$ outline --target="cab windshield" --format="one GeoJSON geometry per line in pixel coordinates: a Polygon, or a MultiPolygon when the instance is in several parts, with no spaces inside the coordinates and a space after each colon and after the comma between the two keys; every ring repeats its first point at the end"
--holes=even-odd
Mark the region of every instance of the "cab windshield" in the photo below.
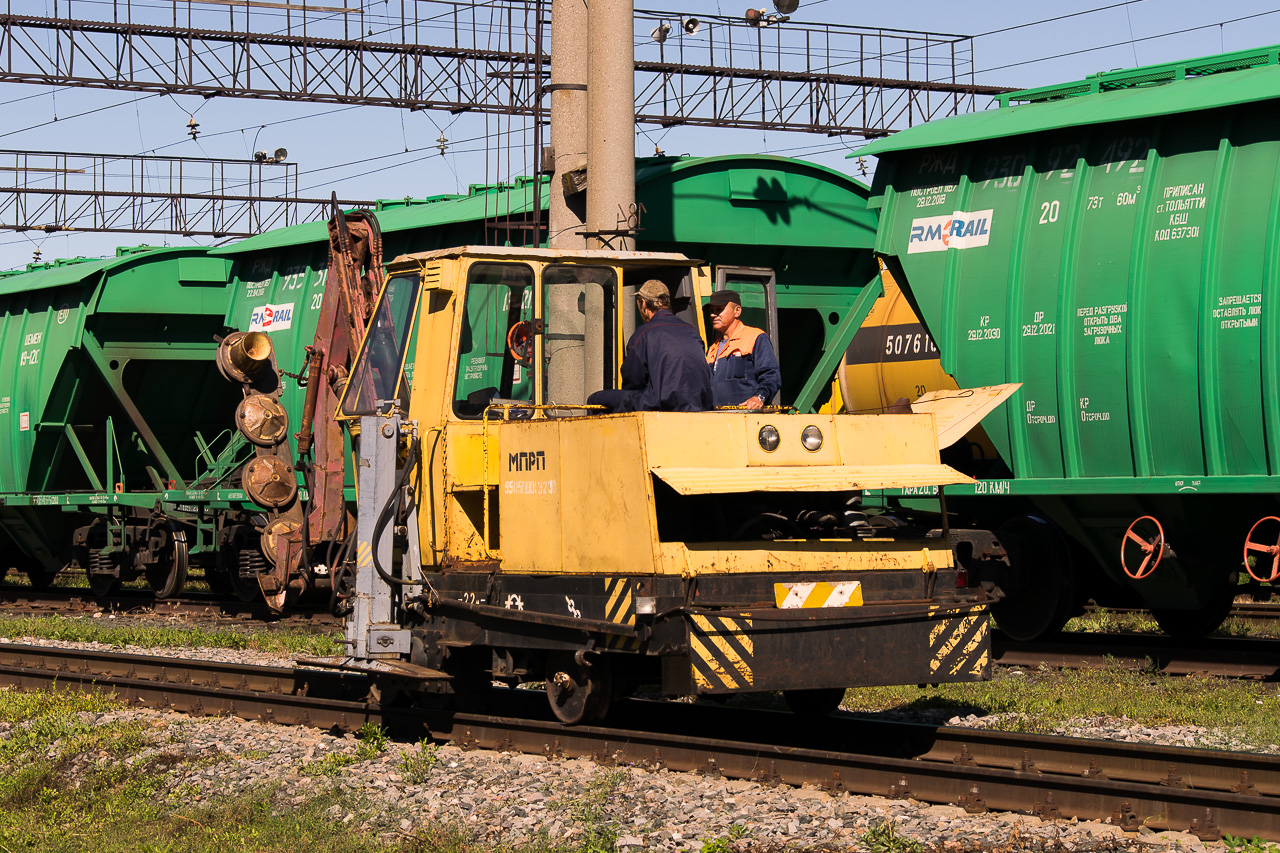
{"type": "Polygon", "coordinates": [[[466,418],[479,418],[491,403],[505,401],[532,402],[534,390],[533,356],[534,316],[534,275],[531,267],[521,263],[474,263],[468,272],[458,356],[454,398],[455,415],[466,418]]]}
{"type": "Polygon", "coordinates": [[[549,265],[543,272],[544,315],[546,326],[543,338],[546,404],[583,404],[592,392],[616,387],[616,326],[617,276],[612,268],[570,265],[549,265]]]}
{"type": "Polygon", "coordinates": [[[408,407],[408,384],[401,382],[401,375],[413,325],[413,319],[421,277],[415,272],[393,276],[389,279],[377,304],[371,324],[368,328],[339,411],[339,417],[352,417],[377,413],[377,401],[398,399],[402,407],[408,407]]]}

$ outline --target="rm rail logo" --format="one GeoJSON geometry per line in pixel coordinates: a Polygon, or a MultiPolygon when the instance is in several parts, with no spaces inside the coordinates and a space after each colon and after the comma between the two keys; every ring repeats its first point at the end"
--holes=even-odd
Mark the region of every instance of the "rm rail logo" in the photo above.
{"type": "Polygon", "coordinates": [[[290,328],[294,309],[294,303],[273,305],[270,304],[253,309],[251,313],[249,331],[262,331],[267,332],[284,330],[290,328]]]}
{"type": "Polygon", "coordinates": [[[993,209],[968,213],[957,211],[949,215],[913,219],[908,242],[908,254],[945,251],[949,249],[965,249],[988,245],[993,214],[993,209]]]}

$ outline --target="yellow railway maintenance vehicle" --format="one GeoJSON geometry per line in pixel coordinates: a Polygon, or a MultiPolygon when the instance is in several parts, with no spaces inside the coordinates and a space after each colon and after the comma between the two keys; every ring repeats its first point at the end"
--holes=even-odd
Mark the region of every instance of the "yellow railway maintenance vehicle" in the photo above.
{"type": "Polygon", "coordinates": [[[859,506],[862,490],[913,487],[932,493],[969,479],[940,463],[934,415],[800,415],[781,410],[605,414],[584,404],[590,392],[617,386],[624,344],[638,323],[633,294],[646,279],[662,279],[673,294],[673,310],[702,331],[700,307],[713,290],[708,268],[680,254],[468,247],[401,256],[393,262],[338,410],[357,437],[358,517],[349,566],[336,581],[347,603],[348,656],[327,664],[379,673],[395,686],[455,693],[498,682],[544,682],[555,715],[570,724],[602,718],[612,700],[645,683],[673,696],[781,691],[795,711],[831,711],[849,686],[981,680],[989,675],[988,590],[957,587],[957,559],[1001,559],[999,545],[977,530],[962,533],[968,547],[955,550],[942,512],[920,520],[868,517],[859,506]]]}

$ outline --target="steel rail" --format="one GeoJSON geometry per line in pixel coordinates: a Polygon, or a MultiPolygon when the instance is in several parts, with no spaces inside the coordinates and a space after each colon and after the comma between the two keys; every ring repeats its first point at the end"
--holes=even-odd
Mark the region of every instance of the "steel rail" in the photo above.
{"type": "Polygon", "coordinates": [[[1015,667],[1036,667],[1040,665],[1064,669],[1078,669],[1118,663],[1131,667],[1155,670],[1168,675],[1206,675],[1264,680],[1280,680],[1280,648],[1276,640],[1236,638],[1206,638],[1189,647],[1186,640],[1157,635],[1082,633],[1064,634],[1054,640],[1014,643],[995,630],[993,634],[993,663],[1000,666],[1015,667]]]}
{"type": "Polygon", "coordinates": [[[30,587],[0,585],[0,608],[4,614],[87,613],[103,612],[124,615],[182,616],[195,618],[206,617],[221,621],[234,620],[262,623],[263,627],[304,625],[337,629],[342,621],[328,612],[327,605],[312,609],[296,606],[283,616],[274,614],[261,599],[245,603],[234,596],[202,595],[191,593],[173,599],[156,599],[153,593],[143,590],[123,589],[103,598],[96,597],[86,588],[50,588],[41,590],[30,587]]]}
{"type": "Polygon", "coordinates": [[[425,734],[466,747],[484,747],[560,756],[591,756],[604,763],[633,764],[789,784],[818,783],[829,790],[963,805],[970,811],[1027,811],[1045,818],[1110,819],[1120,827],[1189,830],[1208,841],[1226,833],[1280,840],[1280,757],[832,717],[810,718],[798,727],[794,715],[643,701],[619,702],[612,727],[565,727],[551,719],[544,699],[532,691],[492,691],[507,716],[416,707],[382,706],[365,700],[370,683],[354,674],[0,644],[0,683],[23,688],[107,689],[134,703],[198,713],[228,713],[245,718],[350,730],[370,720],[411,736],[425,734]],[[715,738],[689,732],[716,732],[715,738]],[[757,743],[764,732],[770,743],[757,743]]]}
{"type": "MultiPolygon", "coordinates": [[[[1264,620],[1280,619],[1280,602],[1251,602],[1238,602],[1232,605],[1228,616],[1238,618],[1264,620]]],[[[1125,607],[1111,607],[1092,604],[1085,607],[1087,613],[1125,614],[1148,614],[1151,612],[1143,608],[1125,607]]]]}

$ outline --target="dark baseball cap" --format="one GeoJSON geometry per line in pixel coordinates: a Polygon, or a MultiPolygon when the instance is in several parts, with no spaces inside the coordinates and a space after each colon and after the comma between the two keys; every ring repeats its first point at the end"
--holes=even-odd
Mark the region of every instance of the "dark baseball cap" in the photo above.
{"type": "Polygon", "coordinates": [[[729,303],[743,304],[741,298],[737,291],[725,289],[713,292],[709,300],[708,305],[716,308],[722,308],[729,303]]]}

